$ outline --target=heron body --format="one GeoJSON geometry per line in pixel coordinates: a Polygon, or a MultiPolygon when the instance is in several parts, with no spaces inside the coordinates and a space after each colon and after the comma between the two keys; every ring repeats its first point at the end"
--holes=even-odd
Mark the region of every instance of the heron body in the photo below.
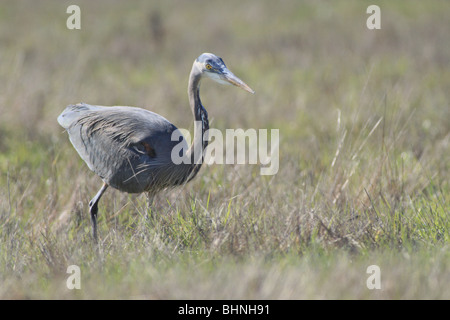
{"type": "Polygon", "coordinates": [[[119,190],[130,193],[139,193],[157,188],[159,189],[183,183],[182,177],[187,177],[187,172],[180,172],[178,180],[168,179],[174,170],[178,171],[189,170],[187,165],[176,166],[170,159],[172,148],[180,142],[171,141],[171,135],[177,128],[162,116],[140,108],[116,106],[112,107],[93,106],[85,104],[69,105],[59,118],[60,124],[66,128],[69,134],[70,141],[91,170],[101,177],[105,183],[119,190]]]}
{"type": "Polygon", "coordinates": [[[116,106],[110,107],[89,105],[84,103],[69,106],[58,116],[58,122],[69,133],[69,138],[75,149],[91,170],[97,174],[105,183],[90,203],[90,210],[94,239],[97,240],[97,222],[98,202],[108,186],[129,193],[149,192],[155,194],[159,190],[184,184],[193,179],[198,172],[203,161],[194,161],[195,150],[200,150],[202,157],[208,141],[204,136],[209,127],[208,115],[200,100],[199,90],[202,77],[206,76],[220,83],[230,83],[254,94],[254,91],[232,73],[228,69],[221,58],[209,53],[204,53],[194,61],[189,80],[188,91],[190,104],[195,121],[194,128],[194,138],[192,144],[189,148],[183,136],[180,141],[172,141],[172,134],[177,128],[162,116],[144,109],[133,107],[116,106]],[[183,156],[191,160],[176,165],[171,158],[173,148],[181,143],[185,152],[183,156]]]}

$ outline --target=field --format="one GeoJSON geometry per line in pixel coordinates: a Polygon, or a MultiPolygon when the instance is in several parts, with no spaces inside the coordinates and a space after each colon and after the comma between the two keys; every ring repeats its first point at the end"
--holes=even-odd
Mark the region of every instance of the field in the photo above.
{"type": "Polygon", "coordinates": [[[450,3],[446,1],[375,1],[381,9],[381,29],[369,30],[366,25],[368,1],[174,1],[1,1],[0,5],[0,299],[450,299],[450,38],[450,3]],[[253,95],[231,86],[221,86],[207,79],[202,82],[201,97],[210,117],[210,126],[219,129],[279,129],[279,171],[273,176],[260,175],[261,165],[204,165],[196,178],[184,187],[161,192],[150,206],[146,195],[131,195],[108,188],[99,205],[99,246],[93,244],[87,204],[101,186],[101,181],[79,157],[56,118],[67,105],[84,101],[88,104],[138,106],[163,115],[178,127],[193,130],[193,120],[186,91],[192,63],[203,52],[212,52],[222,57],[230,70],[257,92],[253,95]],[[73,3],[81,8],[81,30],[68,30],[66,8],[73,3]],[[68,266],[79,266],[81,289],[67,288],[68,266]],[[381,289],[368,289],[368,266],[378,265],[381,289]]]}

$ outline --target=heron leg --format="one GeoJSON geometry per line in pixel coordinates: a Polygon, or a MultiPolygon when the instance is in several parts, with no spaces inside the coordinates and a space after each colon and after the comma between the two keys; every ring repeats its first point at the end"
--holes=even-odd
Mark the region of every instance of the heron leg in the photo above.
{"type": "Polygon", "coordinates": [[[108,184],[104,183],[100,190],[98,192],[95,196],[89,203],[90,211],[92,226],[92,234],[95,242],[97,242],[97,219],[98,207],[98,203],[101,197],[108,187],[108,184]]]}

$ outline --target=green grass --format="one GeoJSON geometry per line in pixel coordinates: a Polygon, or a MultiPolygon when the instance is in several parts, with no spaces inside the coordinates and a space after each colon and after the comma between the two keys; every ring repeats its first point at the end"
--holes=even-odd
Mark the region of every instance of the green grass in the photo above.
{"type": "Polygon", "coordinates": [[[72,31],[65,29],[66,9],[70,2],[24,1],[0,6],[0,186],[0,299],[116,298],[199,299],[449,299],[450,160],[449,143],[450,48],[448,42],[450,5],[443,1],[378,2],[382,12],[382,30],[368,31],[366,25],[368,1],[304,2],[240,1],[107,2],[79,2],[82,13],[82,30],[72,31]],[[79,158],[56,119],[66,105],[78,102],[105,105],[134,105],[162,114],[180,128],[193,128],[186,92],[188,76],[193,61],[201,52],[213,52],[222,57],[232,71],[257,91],[255,95],[206,81],[202,85],[202,100],[216,129],[278,128],[280,132],[280,166],[276,176],[259,176],[259,165],[204,165],[196,179],[184,187],[160,193],[150,208],[145,195],[133,196],[109,189],[100,202],[99,221],[100,246],[91,243],[88,204],[102,183],[79,158]],[[81,268],[81,290],[66,289],[67,267],[74,264],[81,268]],[[368,290],[366,267],[376,264],[381,270],[381,290],[368,290]],[[161,25],[149,22],[158,15],[161,25]]]}

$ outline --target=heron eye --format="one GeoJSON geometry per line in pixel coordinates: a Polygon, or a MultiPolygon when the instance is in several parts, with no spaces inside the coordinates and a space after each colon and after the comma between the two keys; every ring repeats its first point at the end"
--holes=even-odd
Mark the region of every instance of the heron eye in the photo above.
{"type": "Polygon", "coordinates": [[[213,69],[211,68],[213,67],[209,64],[206,64],[206,68],[209,70],[213,69]]]}

